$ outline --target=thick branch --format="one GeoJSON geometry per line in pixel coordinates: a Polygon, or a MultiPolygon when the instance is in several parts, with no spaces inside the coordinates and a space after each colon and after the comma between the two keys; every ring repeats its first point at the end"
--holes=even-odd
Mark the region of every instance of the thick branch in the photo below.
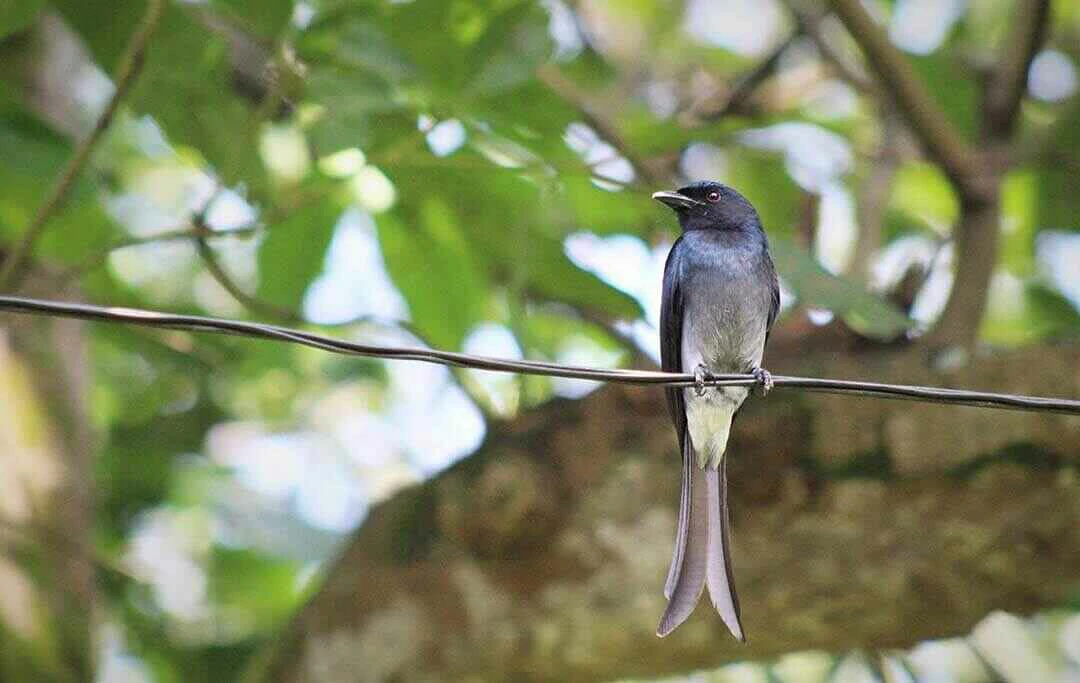
{"type": "Polygon", "coordinates": [[[925,339],[926,345],[933,349],[953,347],[966,348],[976,337],[985,311],[989,285],[997,262],[999,238],[1000,210],[995,187],[995,196],[991,199],[962,203],[960,219],[953,229],[955,269],[955,276],[948,301],[934,329],[925,339]]]}
{"type": "Polygon", "coordinates": [[[1013,28],[1005,43],[1002,58],[988,85],[985,112],[986,133],[993,139],[1005,139],[1010,136],[1015,125],[1026,88],[1031,61],[1043,43],[1050,12],[1050,0],[1021,0],[1017,4],[1016,13],[1012,22],[1013,28]]]}
{"type": "Polygon", "coordinates": [[[928,346],[939,348],[953,346],[968,347],[977,336],[986,306],[987,293],[998,258],[1000,223],[1000,188],[1004,166],[996,162],[992,152],[1001,150],[1012,136],[1026,84],[1031,60],[1042,42],[1049,11],[1049,0],[1023,0],[1018,7],[1013,31],[1005,43],[999,67],[993,73],[984,93],[985,102],[981,141],[987,152],[982,155],[983,178],[980,191],[965,191],[964,185],[959,185],[961,197],[961,216],[954,230],[956,262],[956,275],[949,299],[939,321],[927,339],[928,346]]]}
{"type": "MultiPolygon", "coordinates": [[[[1077,455],[1080,424],[1050,416],[1011,415],[1005,422],[975,411],[831,400],[810,404],[775,396],[749,403],[732,433],[730,465],[734,567],[750,644],[734,643],[706,601],[676,633],[661,641],[652,634],[664,604],[662,589],[675,528],[679,475],[673,435],[661,398],[635,388],[610,387],[580,401],[550,403],[513,422],[493,426],[481,451],[443,474],[376,507],[330,570],[319,594],[301,611],[249,680],[324,682],[436,678],[494,680],[605,680],[624,677],[647,677],[810,648],[894,647],[966,631],[994,608],[1025,612],[1064,600],[1080,567],[1080,482],[1067,475],[1077,455]],[[1035,444],[1045,457],[1025,465],[992,455],[1016,444],[1035,444]]],[[[1032,349],[992,359],[949,378],[958,382],[1000,381],[1077,392],[1075,347],[1032,349]]],[[[809,356],[800,348],[801,359],[787,368],[932,377],[920,355],[809,356]]]]}
{"type": "Polygon", "coordinates": [[[19,279],[23,263],[30,255],[37,240],[47,227],[50,220],[64,205],[80,172],[86,164],[97,143],[109,127],[120,104],[132,88],[144,64],[149,41],[160,19],[164,6],[164,0],[149,0],[145,14],[139,27],[133,35],[127,47],[124,59],[118,71],[114,92],[90,133],[79,145],[47,197],[27,227],[21,239],[12,250],[0,269],[0,290],[7,290],[19,279]]]}
{"type": "Polygon", "coordinates": [[[981,189],[975,181],[978,169],[973,152],[930,94],[902,54],[890,41],[887,35],[866,11],[859,0],[832,0],[832,6],[852,36],[860,46],[871,66],[883,82],[885,91],[894,102],[909,126],[921,142],[929,156],[940,165],[961,191],[972,195],[981,194],[981,189]]]}

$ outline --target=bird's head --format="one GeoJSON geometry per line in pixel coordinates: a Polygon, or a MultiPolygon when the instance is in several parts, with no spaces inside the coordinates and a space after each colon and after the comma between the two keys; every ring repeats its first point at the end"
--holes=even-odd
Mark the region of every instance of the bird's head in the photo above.
{"type": "Polygon", "coordinates": [[[704,229],[734,230],[747,229],[760,229],[760,222],[757,212],[747,199],[733,188],[714,181],[701,181],[684,186],[673,192],[656,192],[651,196],[674,210],[683,230],[704,229]]]}

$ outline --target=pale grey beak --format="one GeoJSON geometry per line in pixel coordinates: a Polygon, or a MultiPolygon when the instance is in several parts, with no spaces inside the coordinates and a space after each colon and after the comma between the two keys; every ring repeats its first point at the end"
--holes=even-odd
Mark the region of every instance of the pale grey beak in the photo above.
{"type": "Polygon", "coordinates": [[[675,210],[687,209],[695,206],[700,203],[679,193],[662,191],[653,193],[652,198],[666,205],[675,210]]]}

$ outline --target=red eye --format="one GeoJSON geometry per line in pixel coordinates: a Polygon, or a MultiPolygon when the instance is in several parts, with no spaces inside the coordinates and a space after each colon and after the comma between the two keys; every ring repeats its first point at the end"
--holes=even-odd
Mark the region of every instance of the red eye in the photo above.
{"type": "Polygon", "coordinates": [[[718,202],[720,198],[720,193],[717,191],[712,191],[707,194],[707,200],[713,203],[718,202]]]}

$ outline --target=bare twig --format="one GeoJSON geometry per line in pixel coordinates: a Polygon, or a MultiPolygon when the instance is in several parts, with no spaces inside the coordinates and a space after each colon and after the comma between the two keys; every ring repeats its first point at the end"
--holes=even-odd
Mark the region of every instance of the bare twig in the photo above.
{"type": "Polygon", "coordinates": [[[860,185],[857,200],[857,233],[852,260],[848,270],[849,275],[864,283],[869,281],[871,261],[874,255],[881,246],[884,220],[893,182],[900,165],[898,142],[900,134],[900,125],[889,103],[879,103],[881,130],[881,137],[875,158],[867,175],[860,185]]]}
{"type": "Polygon", "coordinates": [[[986,135],[992,139],[1007,139],[1012,133],[1026,87],[1031,62],[1043,42],[1050,11],[1050,0],[1021,0],[1017,5],[1011,32],[1004,45],[1002,57],[987,86],[985,113],[986,135]]]}
{"type": "Polygon", "coordinates": [[[812,40],[822,59],[831,66],[837,75],[856,90],[875,96],[879,95],[876,83],[867,77],[864,72],[845,58],[830,39],[825,34],[822,22],[824,18],[808,8],[799,0],[786,0],[787,6],[799,27],[800,31],[812,40]]]}
{"type": "MultiPolygon", "coordinates": [[[[425,348],[361,344],[268,324],[195,316],[170,314],[140,309],[108,307],[0,295],[0,310],[18,313],[63,317],[173,329],[180,329],[282,341],[349,355],[419,361],[448,366],[639,385],[685,387],[695,386],[695,378],[692,374],[622,369],[596,369],[525,360],[510,360],[425,348]]],[[[772,375],[774,385],[818,392],[852,394],[883,398],[1080,415],[1080,400],[1047,398],[941,388],[829,379],[772,375]]],[[[760,381],[751,374],[715,374],[706,378],[706,384],[713,386],[756,386],[760,381]]]]}
{"type": "Polygon", "coordinates": [[[200,215],[193,218],[195,248],[207,270],[218,284],[232,296],[240,304],[254,313],[271,317],[285,322],[296,323],[303,322],[303,318],[294,311],[263,300],[247,292],[235,282],[222,266],[208,240],[216,233],[206,225],[204,217],[200,215]]]}
{"type": "Polygon", "coordinates": [[[19,279],[23,263],[30,255],[37,240],[47,227],[50,220],[64,205],[80,172],[86,164],[97,143],[109,127],[120,104],[132,88],[143,67],[150,38],[157,26],[164,8],[164,0],[149,0],[146,11],[139,26],[130,39],[116,77],[115,91],[89,134],[78,146],[61,175],[25,230],[21,239],[11,251],[0,269],[0,290],[8,289],[19,279]]]}
{"type": "Polygon", "coordinates": [[[786,50],[791,47],[802,34],[801,28],[794,31],[785,39],[776,45],[770,53],[755,66],[737,79],[726,99],[721,106],[711,111],[699,112],[698,117],[701,121],[710,122],[721,120],[742,106],[762,83],[775,71],[780,59],[786,50]]]}
{"type": "Polygon", "coordinates": [[[616,125],[600,112],[592,97],[566,76],[555,66],[547,65],[537,69],[537,77],[557,95],[578,111],[585,123],[595,130],[600,137],[614,147],[649,184],[656,185],[666,185],[668,179],[663,178],[650,167],[647,161],[638,156],[626,141],[616,125]]]}
{"type": "Polygon", "coordinates": [[[946,116],[900,51],[892,44],[886,34],[867,12],[860,0],[832,0],[832,7],[862,50],[871,66],[883,82],[886,94],[892,99],[931,158],[939,164],[954,183],[968,195],[980,195],[984,189],[976,182],[979,168],[973,151],[946,116]]]}

